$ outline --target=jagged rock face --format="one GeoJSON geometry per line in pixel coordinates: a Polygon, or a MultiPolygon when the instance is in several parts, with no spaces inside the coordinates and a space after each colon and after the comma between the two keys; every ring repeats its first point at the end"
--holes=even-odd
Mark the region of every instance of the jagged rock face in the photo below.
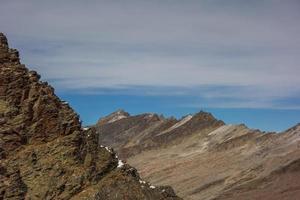
{"type": "Polygon", "coordinates": [[[9,49],[6,37],[0,33],[0,199],[20,200],[25,199],[61,199],[122,200],[126,199],[131,200],[147,199],[152,200],[162,199],[175,200],[179,199],[170,187],[155,187],[146,182],[142,181],[135,169],[119,160],[115,152],[107,147],[99,145],[99,138],[94,129],[83,130],[78,116],[67,103],[60,100],[54,93],[54,89],[46,83],[39,81],[40,77],[36,72],[28,70],[24,65],[20,64],[18,51],[9,49]]]}
{"type": "Polygon", "coordinates": [[[132,116],[107,124],[99,124],[95,126],[101,136],[101,140],[108,145],[112,144],[120,155],[130,164],[136,167],[145,179],[156,184],[166,184],[172,186],[178,195],[188,200],[229,200],[244,199],[291,200],[299,200],[300,192],[300,124],[282,133],[264,133],[258,130],[252,130],[243,125],[226,125],[208,113],[200,112],[193,116],[187,116],[178,121],[174,119],[166,119],[152,114],[153,120],[146,120],[144,115],[132,116]]]}
{"type": "Polygon", "coordinates": [[[7,39],[1,32],[0,35],[0,64],[7,63],[19,64],[20,63],[19,59],[19,55],[18,51],[14,49],[10,49],[8,45],[7,39]]]}
{"type": "Polygon", "coordinates": [[[20,63],[17,50],[8,49],[7,41],[3,34],[0,38],[1,45],[0,48],[0,61],[1,65],[0,78],[0,83],[1,129],[0,136],[1,138],[0,145],[6,151],[3,153],[8,154],[22,145],[29,144],[40,141],[50,141],[61,135],[67,135],[80,130],[81,125],[80,124],[78,115],[66,104],[60,101],[58,97],[54,93],[54,89],[45,82],[39,81],[40,77],[35,71],[29,71],[25,66],[20,63]]]}

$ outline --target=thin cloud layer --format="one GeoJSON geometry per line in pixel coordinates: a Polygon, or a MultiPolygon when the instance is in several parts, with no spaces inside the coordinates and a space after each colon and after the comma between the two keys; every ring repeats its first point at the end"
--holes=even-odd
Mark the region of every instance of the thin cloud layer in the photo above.
{"type": "Polygon", "coordinates": [[[59,91],[89,93],[123,93],[138,95],[189,95],[201,97],[201,106],[216,107],[254,107],[299,109],[300,102],[288,99],[300,99],[300,57],[300,25],[300,3],[296,0],[281,1],[277,0],[252,1],[236,0],[220,1],[216,0],[190,1],[169,0],[163,1],[139,1],[135,0],[123,1],[50,1],[46,2],[30,0],[20,1],[1,1],[0,14],[1,30],[9,36],[12,46],[21,50],[23,62],[40,72],[46,80],[57,86],[59,91]]]}

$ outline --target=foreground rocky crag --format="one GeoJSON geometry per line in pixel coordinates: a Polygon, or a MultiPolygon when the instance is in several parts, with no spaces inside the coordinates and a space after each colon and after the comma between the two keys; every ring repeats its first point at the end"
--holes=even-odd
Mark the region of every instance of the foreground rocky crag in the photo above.
{"type": "Polygon", "coordinates": [[[188,200],[234,200],[238,199],[245,200],[259,199],[272,200],[300,200],[300,124],[282,133],[267,133],[247,128],[245,125],[227,125],[223,122],[214,118],[211,114],[203,112],[186,116],[179,120],[172,118],[167,118],[153,114],[143,114],[135,116],[131,116],[124,111],[120,110],[100,120],[95,127],[99,133],[102,143],[113,146],[118,153],[130,164],[136,167],[145,179],[156,184],[167,184],[172,186],[178,195],[188,200]]]}
{"type": "Polygon", "coordinates": [[[6,37],[0,32],[0,199],[9,199],[13,200],[30,199],[80,199],[103,200],[133,200],[146,199],[153,200],[162,199],[175,200],[179,199],[170,187],[155,187],[142,180],[136,170],[118,159],[117,155],[110,148],[99,145],[99,138],[94,129],[83,130],[78,116],[66,102],[60,100],[54,93],[54,89],[45,82],[39,81],[40,77],[35,71],[30,71],[20,63],[18,51],[9,48],[6,37]]]}

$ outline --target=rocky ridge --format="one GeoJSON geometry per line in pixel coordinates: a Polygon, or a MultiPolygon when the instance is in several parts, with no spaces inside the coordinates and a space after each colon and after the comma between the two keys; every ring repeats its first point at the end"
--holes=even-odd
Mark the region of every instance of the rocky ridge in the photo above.
{"type": "Polygon", "coordinates": [[[121,158],[125,159],[142,151],[173,145],[174,145],[181,141],[182,136],[186,137],[198,131],[205,131],[212,130],[225,124],[224,122],[215,119],[210,113],[200,112],[193,116],[189,115],[179,120],[172,117],[168,118],[149,113],[133,116],[128,116],[124,118],[117,120],[112,123],[105,123],[101,118],[95,127],[98,131],[100,140],[104,144],[110,144],[115,150],[119,152],[121,158]]]}
{"type": "Polygon", "coordinates": [[[166,118],[153,114],[144,114],[132,116],[109,123],[99,123],[95,125],[102,142],[108,145],[112,145],[124,160],[138,169],[145,179],[156,184],[167,184],[172,186],[178,195],[188,200],[233,200],[238,199],[296,200],[300,198],[300,124],[282,133],[268,133],[250,129],[244,125],[229,125],[214,118],[210,113],[200,112],[194,115],[188,115],[179,120],[172,118],[166,118]]]}
{"type": "Polygon", "coordinates": [[[0,32],[0,199],[16,200],[27,199],[79,199],[102,200],[134,200],[145,199],[154,200],[161,199],[175,200],[179,199],[170,187],[156,187],[142,180],[136,170],[127,164],[122,162],[113,150],[100,144],[99,138],[94,128],[83,129],[79,117],[69,105],[68,103],[61,100],[55,95],[54,90],[47,82],[40,81],[40,76],[37,72],[28,70],[20,61],[18,51],[9,48],[5,35],[0,32]]]}

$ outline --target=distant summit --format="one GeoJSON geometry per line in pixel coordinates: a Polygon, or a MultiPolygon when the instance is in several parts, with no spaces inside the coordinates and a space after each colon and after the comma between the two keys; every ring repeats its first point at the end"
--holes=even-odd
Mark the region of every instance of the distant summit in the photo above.
{"type": "Polygon", "coordinates": [[[179,120],[173,117],[165,118],[156,114],[151,114],[147,113],[133,116],[130,116],[126,111],[119,110],[99,120],[95,127],[100,135],[100,139],[103,144],[108,144],[118,151],[122,159],[124,159],[131,155],[138,153],[146,149],[150,149],[169,145],[181,141],[181,139],[206,128],[210,129],[220,127],[225,123],[216,119],[209,113],[202,111],[193,115],[188,115],[179,120]]]}
{"type": "Polygon", "coordinates": [[[125,112],[125,111],[121,109],[119,110],[118,110],[105,117],[100,119],[98,122],[98,124],[102,124],[111,123],[119,120],[122,119],[126,118],[130,116],[129,113],[125,112]]]}

